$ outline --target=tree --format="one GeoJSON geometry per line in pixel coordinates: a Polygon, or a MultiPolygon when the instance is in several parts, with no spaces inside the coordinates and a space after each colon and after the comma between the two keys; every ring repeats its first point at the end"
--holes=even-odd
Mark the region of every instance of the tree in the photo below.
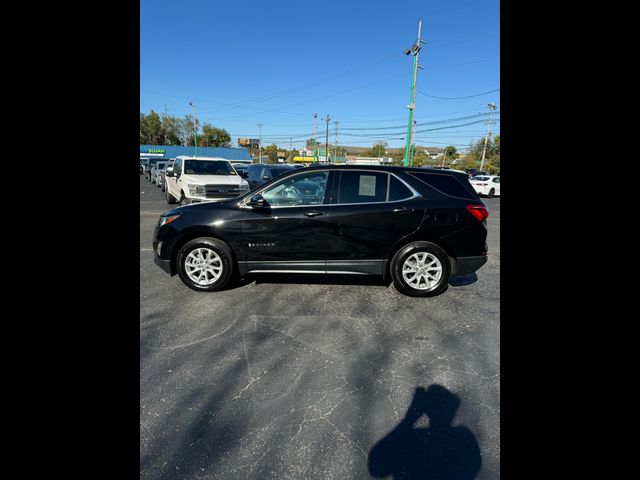
{"type": "MultiPolygon", "coordinates": [[[[181,138],[184,143],[182,145],[190,146],[194,146],[194,133],[193,116],[188,114],[182,119],[181,138]]],[[[198,145],[202,145],[200,135],[196,135],[198,143],[198,145]]],[[[200,122],[196,120],[196,126],[199,126],[200,122]]]]}
{"type": "Polygon", "coordinates": [[[444,166],[447,166],[447,162],[450,162],[459,158],[459,154],[455,146],[446,146],[443,151],[444,162],[444,166]]]}
{"type": "MultiPolygon", "coordinates": [[[[225,129],[217,128],[210,124],[204,122],[202,129],[202,146],[219,147],[227,147],[231,146],[231,138],[229,134],[225,129]]],[[[198,140],[200,141],[200,137],[198,140]]]]}
{"type": "Polygon", "coordinates": [[[287,161],[292,161],[293,158],[297,156],[300,156],[300,152],[298,150],[294,149],[293,150],[287,151],[287,161]]]}
{"type": "MultiPolygon", "coordinates": [[[[496,135],[493,139],[488,141],[487,144],[485,158],[485,164],[484,169],[492,173],[496,173],[500,168],[500,135],[496,135]]],[[[477,141],[470,146],[469,152],[465,158],[465,164],[475,163],[474,165],[466,168],[479,168],[481,163],[483,148],[484,150],[484,138],[477,141]]]]}
{"type": "Polygon", "coordinates": [[[162,128],[160,116],[155,111],[151,110],[149,115],[140,114],[140,140],[142,144],[162,145],[164,140],[162,132],[162,128]]]}
{"type": "Polygon", "coordinates": [[[162,118],[161,127],[163,138],[162,145],[182,145],[182,131],[183,127],[179,119],[171,116],[166,115],[162,118]]]}
{"type": "Polygon", "coordinates": [[[373,145],[373,147],[369,150],[365,152],[365,156],[372,157],[383,157],[385,154],[387,145],[389,145],[385,142],[381,141],[373,145]]]}
{"type": "Polygon", "coordinates": [[[269,158],[268,162],[266,163],[277,163],[277,160],[278,148],[276,144],[272,144],[262,149],[263,155],[266,154],[269,158]]]}

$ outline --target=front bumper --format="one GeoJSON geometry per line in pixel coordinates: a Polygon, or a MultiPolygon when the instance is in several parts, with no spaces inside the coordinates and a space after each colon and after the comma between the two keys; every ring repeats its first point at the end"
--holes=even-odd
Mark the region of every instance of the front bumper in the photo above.
{"type": "Polygon", "coordinates": [[[157,256],[157,254],[154,254],[154,261],[156,265],[157,265],[170,275],[171,275],[175,274],[172,272],[171,265],[171,261],[167,259],[167,260],[162,259],[157,256]]]}
{"type": "Polygon", "coordinates": [[[455,262],[455,270],[451,275],[462,275],[474,272],[481,268],[487,261],[488,257],[485,255],[481,256],[458,257],[455,262]]]}

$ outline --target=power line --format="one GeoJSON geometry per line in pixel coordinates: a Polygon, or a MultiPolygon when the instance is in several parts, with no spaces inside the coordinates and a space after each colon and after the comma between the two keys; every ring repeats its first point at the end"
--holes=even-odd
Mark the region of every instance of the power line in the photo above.
{"type": "Polygon", "coordinates": [[[441,97],[428,94],[419,90],[417,91],[420,93],[425,96],[438,99],[449,100],[454,100],[470,98],[481,96],[498,91],[501,89],[499,88],[485,92],[467,96],[457,97],[441,97]]]}

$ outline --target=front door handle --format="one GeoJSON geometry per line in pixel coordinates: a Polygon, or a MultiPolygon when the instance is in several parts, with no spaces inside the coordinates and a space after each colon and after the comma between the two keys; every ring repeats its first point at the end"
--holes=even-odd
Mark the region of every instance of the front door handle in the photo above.
{"type": "Polygon", "coordinates": [[[323,212],[319,211],[313,211],[313,210],[305,213],[305,214],[307,217],[311,217],[322,216],[323,214],[323,212]]]}
{"type": "Polygon", "coordinates": [[[413,209],[409,209],[406,207],[401,207],[393,209],[393,213],[405,213],[413,211],[413,209]]]}

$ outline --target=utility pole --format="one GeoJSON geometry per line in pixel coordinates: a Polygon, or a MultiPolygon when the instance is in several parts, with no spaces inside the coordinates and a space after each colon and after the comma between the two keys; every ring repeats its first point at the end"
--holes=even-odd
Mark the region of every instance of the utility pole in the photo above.
{"type": "Polygon", "coordinates": [[[328,132],[330,118],[328,113],[327,115],[326,118],[326,134],[325,153],[325,162],[329,162],[328,140],[328,132]]]}
{"type": "Polygon", "coordinates": [[[337,152],[338,134],[338,126],[339,122],[338,121],[334,121],[335,127],[335,135],[334,154],[334,163],[337,156],[337,152]]]}
{"type": "Polygon", "coordinates": [[[422,23],[420,19],[418,29],[418,36],[417,40],[410,49],[405,50],[404,54],[408,55],[412,54],[414,56],[412,81],[410,95],[410,102],[407,107],[409,110],[409,114],[406,144],[405,149],[404,166],[408,166],[409,162],[410,147],[412,139],[411,136],[411,131],[415,106],[415,95],[417,75],[417,71],[419,67],[419,54],[421,47],[421,43],[426,43],[421,40],[421,27],[422,23]]]}
{"type": "Polygon", "coordinates": [[[318,161],[317,157],[316,156],[316,138],[317,122],[317,118],[318,114],[316,113],[314,113],[314,135],[313,133],[314,148],[313,155],[314,159],[314,163],[317,163],[318,161]]]}
{"type": "Polygon", "coordinates": [[[196,106],[191,102],[189,102],[189,105],[192,106],[193,110],[194,120],[194,138],[195,156],[197,156],[197,129],[196,110],[196,106]]]}
{"type": "Polygon", "coordinates": [[[489,116],[489,120],[487,124],[487,136],[486,134],[483,150],[482,158],[481,162],[480,171],[483,171],[485,159],[486,149],[488,141],[490,134],[490,129],[492,121],[492,115],[493,111],[497,108],[495,104],[493,102],[487,105],[490,111],[489,116]]]}
{"type": "Polygon", "coordinates": [[[411,137],[412,139],[412,148],[410,158],[410,166],[413,166],[413,162],[415,154],[416,147],[415,144],[415,130],[417,123],[414,119],[412,126],[412,133],[411,137]]]}
{"type": "Polygon", "coordinates": [[[447,147],[445,147],[443,152],[443,156],[442,167],[444,167],[445,166],[447,150],[447,147]]]}
{"type": "Polygon", "coordinates": [[[257,163],[261,163],[262,158],[261,157],[261,129],[263,125],[262,123],[258,123],[257,125],[259,128],[259,162],[257,163]]]}
{"type": "Polygon", "coordinates": [[[290,137],[290,142],[289,157],[290,161],[293,157],[292,156],[292,137],[290,137]]]}

